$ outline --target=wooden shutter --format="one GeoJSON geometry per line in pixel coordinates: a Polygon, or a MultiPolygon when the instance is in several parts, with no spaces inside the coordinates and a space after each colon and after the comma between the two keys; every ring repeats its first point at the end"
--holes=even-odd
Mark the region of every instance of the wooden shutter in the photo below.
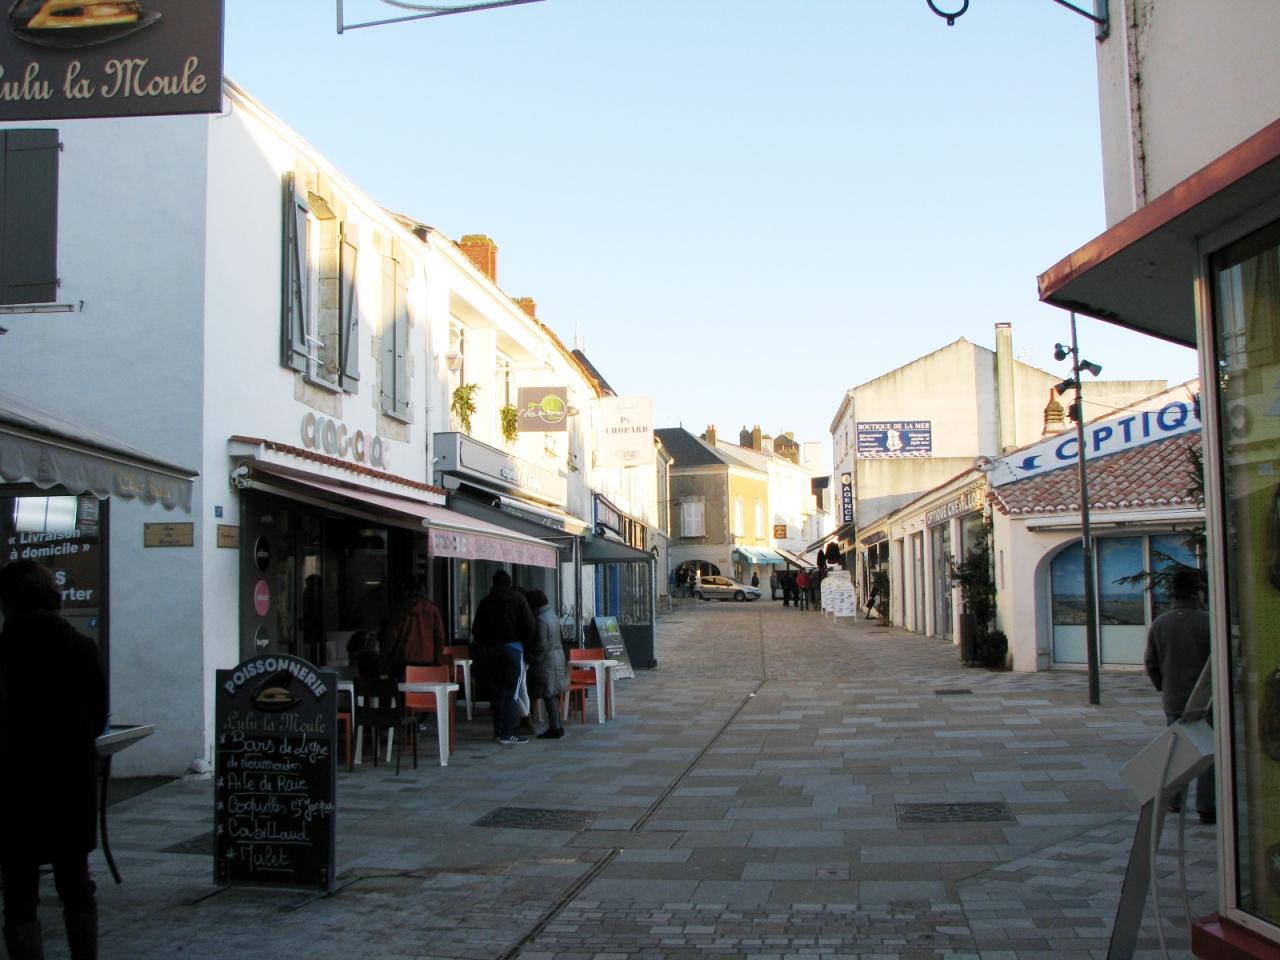
{"type": "Polygon", "coordinates": [[[0,302],[7,304],[50,303],[57,299],[57,211],[59,152],[58,131],[53,129],[0,130],[0,302]]]}
{"type": "Polygon", "coordinates": [[[411,420],[410,390],[408,363],[409,346],[408,271],[402,262],[395,261],[395,414],[405,420],[411,420]]]}
{"type": "Polygon", "coordinates": [[[284,179],[282,305],[282,365],[304,373],[308,368],[310,322],[309,318],[310,296],[309,283],[308,218],[309,208],[305,197],[296,187],[294,173],[288,172],[284,179]]]}
{"type": "Polygon", "coordinates": [[[356,280],[358,248],[344,235],[340,243],[339,320],[340,342],[340,386],[345,392],[356,393],[359,387],[359,320],[357,284],[356,280]]]}

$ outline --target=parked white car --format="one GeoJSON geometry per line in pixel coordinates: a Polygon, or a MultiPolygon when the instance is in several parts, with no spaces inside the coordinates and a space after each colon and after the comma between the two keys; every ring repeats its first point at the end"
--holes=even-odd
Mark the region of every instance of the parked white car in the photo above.
{"type": "Polygon", "coordinates": [[[747,601],[756,600],[761,597],[760,589],[729,578],[718,576],[703,576],[693,595],[698,599],[709,600],[715,599],[722,600],[747,601]]]}

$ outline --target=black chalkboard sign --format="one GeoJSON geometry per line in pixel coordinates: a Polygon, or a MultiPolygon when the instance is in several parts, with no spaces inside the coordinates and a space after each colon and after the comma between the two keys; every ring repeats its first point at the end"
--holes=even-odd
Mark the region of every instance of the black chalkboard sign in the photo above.
{"type": "Polygon", "coordinates": [[[634,678],[634,672],[617,618],[613,616],[593,618],[594,646],[603,647],[607,659],[617,660],[619,664],[614,670],[615,677],[622,679],[634,678]]]}
{"type": "Polygon", "coordinates": [[[215,882],[222,885],[275,885],[332,891],[334,882],[336,773],[334,762],[337,695],[335,673],[321,670],[302,658],[283,655],[263,655],[247,659],[232,670],[217,670],[215,794],[215,882]]]}

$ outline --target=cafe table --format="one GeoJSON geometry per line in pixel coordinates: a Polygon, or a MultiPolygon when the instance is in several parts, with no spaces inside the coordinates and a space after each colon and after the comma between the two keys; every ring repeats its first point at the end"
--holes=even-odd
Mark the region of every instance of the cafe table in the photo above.
{"type": "Polygon", "coordinates": [[[97,737],[95,743],[98,755],[102,761],[99,804],[99,822],[101,846],[110,871],[117,885],[123,882],[111,852],[107,827],[107,809],[108,789],[111,773],[111,764],[114,754],[153,734],[155,729],[153,724],[110,724],[101,736],[97,737]]]}
{"type": "Polygon", "coordinates": [[[461,670],[467,720],[471,721],[473,717],[472,685],[471,676],[472,659],[456,657],[453,660],[456,678],[458,670],[461,670]]]}
{"type": "Polygon", "coordinates": [[[447,766],[449,754],[449,693],[459,691],[459,684],[451,682],[416,681],[399,683],[398,688],[403,693],[434,694],[440,765],[447,766]]]}
{"type": "Polygon", "coordinates": [[[569,662],[570,669],[592,669],[595,674],[595,688],[598,718],[598,722],[602,723],[606,722],[606,707],[608,719],[616,717],[616,703],[614,686],[615,668],[619,665],[619,661],[610,659],[603,660],[573,660],[569,662]]]}

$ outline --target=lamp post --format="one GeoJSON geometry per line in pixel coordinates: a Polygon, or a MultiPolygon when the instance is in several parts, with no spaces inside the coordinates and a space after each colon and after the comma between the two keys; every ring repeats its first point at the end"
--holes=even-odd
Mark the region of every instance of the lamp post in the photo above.
{"type": "Polygon", "coordinates": [[[1069,411],[1076,424],[1080,499],[1082,554],[1085,604],[1089,699],[1091,705],[1100,705],[1099,664],[1099,637],[1095,577],[1090,520],[1084,423],[1081,388],[1081,371],[1086,371],[1096,378],[1101,372],[1101,366],[1082,359],[1079,355],[1075,313],[1071,312],[1071,344],[1069,348],[1060,343],[1055,345],[1054,358],[1060,362],[1070,356],[1072,360],[1072,377],[1059,383],[1055,388],[1059,395],[1074,388],[1074,399],[1069,411]]]}

